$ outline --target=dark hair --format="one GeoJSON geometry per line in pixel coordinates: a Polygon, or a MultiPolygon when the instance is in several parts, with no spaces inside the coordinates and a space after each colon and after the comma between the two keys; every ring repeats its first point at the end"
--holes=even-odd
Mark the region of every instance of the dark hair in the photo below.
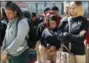
{"type": "Polygon", "coordinates": [[[44,9],[44,13],[50,10],[50,8],[48,7],[44,9]]]}
{"type": "Polygon", "coordinates": [[[19,17],[20,20],[23,16],[23,14],[21,10],[17,4],[10,1],[9,0],[6,4],[5,8],[7,9],[11,9],[12,11],[16,11],[17,12],[17,16],[19,17]]]}
{"type": "Polygon", "coordinates": [[[2,8],[2,15],[1,20],[6,19],[4,20],[8,21],[4,8],[2,8]]]}
{"type": "Polygon", "coordinates": [[[34,12],[32,12],[32,17],[36,17],[36,13],[34,12]]]}
{"type": "Polygon", "coordinates": [[[59,8],[57,6],[54,6],[50,9],[53,10],[59,11],[59,8]]]}
{"type": "Polygon", "coordinates": [[[80,5],[82,5],[82,2],[80,1],[75,1],[75,4],[80,5]]]}
{"type": "Polygon", "coordinates": [[[59,17],[53,15],[49,17],[48,20],[49,21],[53,20],[53,21],[57,22],[58,18],[59,17]]]}
{"type": "Polygon", "coordinates": [[[31,17],[31,15],[29,11],[25,10],[22,11],[22,12],[25,18],[26,18],[30,19],[31,17]]]}

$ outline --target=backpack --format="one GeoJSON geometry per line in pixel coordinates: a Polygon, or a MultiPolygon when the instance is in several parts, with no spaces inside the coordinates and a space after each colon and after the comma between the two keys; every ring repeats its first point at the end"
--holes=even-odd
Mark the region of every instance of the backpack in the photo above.
{"type": "Polygon", "coordinates": [[[37,42],[38,38],[36,34],[38,33],[35,33],[36,29],[35,29],[33,24],[31,20],[29,19],[27,19],[27,21],[29,25],[29,27],[28,38],[26,38],[28,46],[30,47],[28,48],[34,48],[37,42]],[[34,34],[35,34],[35,35],[34,36],[34,34]]]}
{"type": "MultiPolygon", "coordinates": [[[[31,40],[30,42],[31,38],[31,35],[30,37],[31,32],[30,31],[32,28],[31,20],[29,19],[27,19],[27,20],[29,27],[28,36],[25,37],[25,38],[27,42],[28,47],[31,48],[32,48],[32,45],[33,47],[31,40]]],[[[17,28],[16,32],[16,36],[17,36],[18,24],[20,20],[18,20],[16,24],[16,30],[17,28]]]]}

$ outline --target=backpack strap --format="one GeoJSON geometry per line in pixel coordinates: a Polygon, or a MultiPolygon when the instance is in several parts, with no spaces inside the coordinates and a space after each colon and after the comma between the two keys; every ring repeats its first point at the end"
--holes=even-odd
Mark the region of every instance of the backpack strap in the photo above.
{"type": "Polygon", "coordinates": [[[15,38],[17,36],[18,26],[19,21],[20,23],[20,19],[18,19],[16,23],[16,33],[15,38]]]}
{"type": "MultiPolygon", "coordinates": [[[[30,29],[31,24],[30,19],[27,19],[26,17],[29,27],[29,31],[30,29]]],[[[30,34],[30,31],[29,32],[30,34]]]]}

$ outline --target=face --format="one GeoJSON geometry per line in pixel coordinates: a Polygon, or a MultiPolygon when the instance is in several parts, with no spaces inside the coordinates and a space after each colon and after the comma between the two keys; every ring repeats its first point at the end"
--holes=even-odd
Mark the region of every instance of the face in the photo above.
{"type": "Polygon", "coordinates": [[[56,27],[56,21],[49,21],[49,25],[51,29],[55,29],[56,27]]]}
{"type": "Polygon", "coordinates": [[[54,16],[58,16],[59,12],[60,11],[54,10],[51,11],[54,13],[54,16]]]}
{"type": "Polygon", "coordinates": [[[6,15],[8,19],[8,20],[12,20],[15,19],[17,14],[16,11],[12,11],[11,9],[6,9],[6,15]]]}
{"type": "Polygon", "coordinates": [[[77,14],[77,5],[74,3],[70,3],[69,11],[71,16],[76,16],[77,14]]]}
{"type": "Polygon", "coordinates": [[[50,12],[50,10],[49,10],[44,13],[45,14],[46,14],[50,12]]]}
{"type": "Polygon", "coordinates": [[[36,21],[37,18],[34,16],[33,18],[32,16],[32,21],[36,21]]]}

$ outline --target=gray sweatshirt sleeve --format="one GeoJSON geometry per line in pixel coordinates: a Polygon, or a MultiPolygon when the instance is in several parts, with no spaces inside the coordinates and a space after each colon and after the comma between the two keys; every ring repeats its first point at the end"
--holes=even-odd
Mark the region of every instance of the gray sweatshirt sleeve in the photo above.
{"type": "Polygon", "coordinates": [[[12,54],[18,51],[14,51],[17,49],[24,43],[26,35],[28,34],[29,27],[28,23],[26,19],[21,19],[23,20],[18,23],[18,28],[17,35],[10,45],[6,48],[6,51],[10,54],[12,54]]]}
{"type": "Polygon", "coordinates": [[[1,51],[4,51],[5,49],[5,45],[6,39],[4,37],[3,43],[1,47],[1,51]]]}

